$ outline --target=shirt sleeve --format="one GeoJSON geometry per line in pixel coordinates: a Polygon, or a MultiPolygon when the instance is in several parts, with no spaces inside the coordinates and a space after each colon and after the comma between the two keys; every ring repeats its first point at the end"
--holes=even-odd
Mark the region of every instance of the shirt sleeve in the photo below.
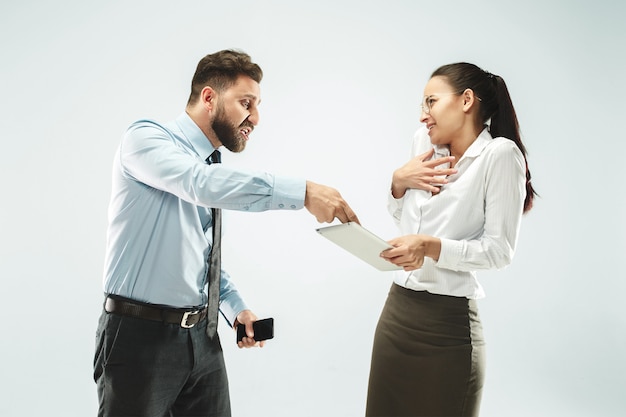
{"type": "Polygon", "coordinates": [[[220,304],[219,308],[221,313],[228,323],[231,328],[234,324],[237,316],[241,311],[249,309],[227,272],[222,269],[220,281],[220,304]]]}
{"type": "Polygon", "coordinates": [[[479,239],[473,240],[463,240],[441,239],[441,252],[437,263],[438,267],[459,271],[473,271],[483,269],[500,269],[510,264],[513,257],[518,237],[526,192],[525,159],[515,144],[511,142],[496,147],[488,156],[488,168],[486,172],[485,195],[485,219],[483,235],[479,239]]]}
{"type": "Polygon", "coordinates": [[[387,204],[388,211],[392,217],[396,225],[400,225],[401,218],[403,207],[404,200],[404,196],[398,199],[394,198],[391,192],[389,192],[388,199],[388,206],[387,204]]]}
{"type": "Polygon", "coordinates": [[[234,210],[253,211],[278,210],[282,209],[295,210],[303,208],[307,182],[303,179],[278,176],[263,172],[236,170],[223,164],[208,165],[197,156],[192,154],[173,139],[169,133],[156,124],[136,123],[129,128],[121,144],[119,157],[124,174],[153,188],[171,193],[181,199],[196,205],[234,210]]]}

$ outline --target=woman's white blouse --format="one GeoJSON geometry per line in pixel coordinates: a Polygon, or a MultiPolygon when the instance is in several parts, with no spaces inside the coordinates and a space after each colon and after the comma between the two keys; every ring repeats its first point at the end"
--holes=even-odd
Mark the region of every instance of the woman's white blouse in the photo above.
{"type": "MultiPolygon", "coordinates": [[[[426,257],[422,268],[411,272],[395,271],[394,281],[401,286],[415,290],[423,290],[436,294],[459,296],[475,299],[484,297],[484,291],[476,278],[475,270],[503,268],[511,262],[516,246],[526,192],[526,165],[523,155],[513,141],[502,137],[492,138],[486,128],[471,145],[455,166],[459,173],[450,176],[438,195],[422,190],[411,189],[400,199],[390,198],[388,207],[402,234],[423,234],[441,238],[441,252],[438,262],[426,257]]],[[[449,155],[449,148],[432,145],[426,129],[421,127],[415,134],[412,149],[412,157],[422,154],[434,146],[436,158],[449,155]]]]}

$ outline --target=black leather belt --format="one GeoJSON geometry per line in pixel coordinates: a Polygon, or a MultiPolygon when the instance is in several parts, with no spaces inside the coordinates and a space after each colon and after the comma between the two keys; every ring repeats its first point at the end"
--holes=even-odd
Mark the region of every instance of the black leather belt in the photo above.
{"type": "Polygon", "coordinates": [[[207,307],[194,310],[176,309],[154,306],[141,303],[128,299],[123,299],[116,296],[107,296],[104,305],[105,311],[111,313],[160,322],[175,324],[179,324],[184,328],[192,328],[207,316],[207,307]]]}

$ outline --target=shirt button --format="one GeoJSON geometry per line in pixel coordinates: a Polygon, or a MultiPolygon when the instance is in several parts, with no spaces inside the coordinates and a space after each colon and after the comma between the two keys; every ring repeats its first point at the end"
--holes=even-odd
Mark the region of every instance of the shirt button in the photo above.
{"type": "Polygon", "coordinates": [[[244,205],[243,210],[248,211],[250,207],[249,206],[245,206],[244,205]]]}
{"type": "Polygon", "coordinates": [[[296,209],[296,205],[291,204],[293,205],[289,206],[293,209],[296,209]]]}
{"type": "Polygon", "coordinates": [[[280,208],[284,208],[284,203],[283,205],[282,203],[277,206],[280,208]]]}

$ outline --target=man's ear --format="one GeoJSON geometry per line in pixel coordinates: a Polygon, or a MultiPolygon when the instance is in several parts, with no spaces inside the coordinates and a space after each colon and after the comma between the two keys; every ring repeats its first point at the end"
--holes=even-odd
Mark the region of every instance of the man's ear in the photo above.
{"type": "Polygon", "coordinates": [[[217,101],[217,94],[215,90],[209,86],[205,86],[202,90],[200,94],[200,101],[205,109],[210,112],[215,108],[217,101]]]}

